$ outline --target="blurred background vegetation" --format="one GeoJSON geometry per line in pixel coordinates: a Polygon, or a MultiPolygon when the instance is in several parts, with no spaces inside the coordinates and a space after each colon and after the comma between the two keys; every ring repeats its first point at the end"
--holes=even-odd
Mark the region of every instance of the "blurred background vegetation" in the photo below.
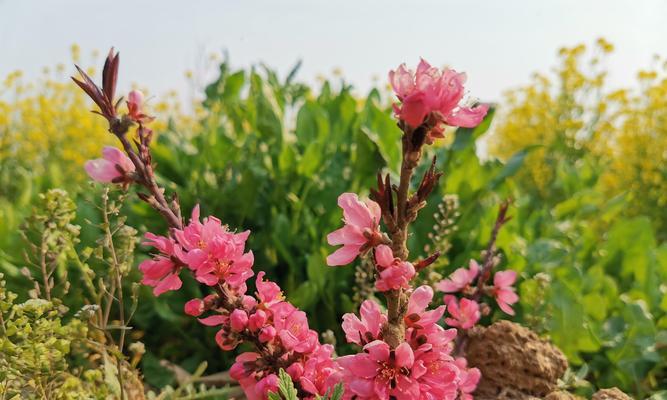
{"type": "MultiPolygon", "coordinates": [[[[605,82],[605,59],[614,47],[601,39],[591,47],[563,48],[554,70],[535,74],[524,86],[509,90],[480,127],[449,132],[448,138],[429,150],[445,175],[409,240],[413,258],[438,248],[445,254],[422,279],[430,282],[479,256],[487,241],[499,202],[513,198],[512,219],[502,231],[498,241],[505,267],[519,270],[521,298],[517,320],[549,338],[565,352],[578,379],[566,383],[583,388],[617,386],[638,397],[667,396],[667,157],[667,67],[657,58],[653,70],[637,71],[638,88],[610,88],[605,82]]],[[[284,78],[265,66],[235,71],[226,60],[219,65],[219,78],[205,88],[205,99],[186,113],[173,96],[149,103],[161,120],[153,155],[163,184],[179,193],[185,210],[200,202],[203,213],[216,215],[233,228],[252,229],[250,246],[256,255],[256,266],[281,283],[289,299],[308,312],[312,326],[321,331],[339,326],[342,313],[353,311],[360,300],[371,295],[364,263],[352,268],[328,268],[324,259],[331,250],[324,236],[338,226],[341,216],[335,200],[344,190],[367,194],[379,168],[395,174],[399,165],[398,130],[391,116],[391,97],[385,86],[359,97],[341,77],[324,81],[316,88],[298,82],[298,66],[284,78]]],[[[85,227],[97,219],[93,204],[101,189],[88,183],[82,165],[86,159],[98,157],[102,146],[114,143],[99,117],[85,111],[92,108],[59,65],[37,82],[24,82],[19,72],[6,77],[0,93],[0,268],[9,289],[24,296],[31,284],[23,274],[25,244],[18,232],[43,191],[55,187],[67,190],[78,206],[77,223],[82,226],[79,247],[91,246],[95,238],[85,227]]],[[[226,370],[232,357],[214,350],[213,331],[181,313],[184,302],[203,293],[194,280],[187,280],[182,291],[155,298],[143,287],[131,337],[147,345],[142,368],[148,383],[156,388],[173,382],[157,362],[163,358],[192,371],[205,359],[211,372],[226,370]]],[[[164,228],[161,219],[139,202],[128,202],[129,224],[142,232],[164,228]]],[[[75,281],[65,302],[71,309],[80,309],[84,298],[75,281]]],[[[62,258],[62,269],[75,269],[73,260],[62,258]]]]}

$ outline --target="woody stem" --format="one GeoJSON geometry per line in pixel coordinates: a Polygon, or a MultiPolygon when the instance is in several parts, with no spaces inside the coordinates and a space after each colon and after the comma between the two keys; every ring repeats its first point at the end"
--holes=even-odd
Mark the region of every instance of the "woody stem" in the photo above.
{"type": "Polygon", "coordinates": [[[119,139],[125,151],[135,167],[139,177],[138,183],[145,188],[151,193],[152,197],[148,202],[150,206],[162,215],[171,228],[182,229],[182,220],[170,206],[164,195],[164,189],[159,187],[155,179],[152,167],[148,162],[145,162],[135,150],[126,136],[128,127],[121,123],[110,123],[110,131],[119,139]]]}
{"type": "MultiPolygon", "coordinates": [[[[408,229],[410,221],[408,217],[408,203],[409,189],[412,176],[421,156],[421,152],[412,150],[409,141],[408,135],[404,134],[402,140],[402,159],[400,175],[400,181],[397,193],[396,223],[394,228],[390,233],[392,243],[391,247],[394,256],[402,260],[407,260],[409,253],[407,247],[408,229]]],[[[407,308],[407,299],[403,289],[396,289],[385,292],[387,303],[388,322],[383,328],[383,339],[394,349],[403,342],[405,328],[404,319],[407,308]]]]}

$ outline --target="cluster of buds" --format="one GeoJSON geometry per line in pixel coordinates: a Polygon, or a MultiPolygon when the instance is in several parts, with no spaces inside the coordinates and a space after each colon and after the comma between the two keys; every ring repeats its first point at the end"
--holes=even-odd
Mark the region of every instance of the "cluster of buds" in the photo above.
{"type": "Polygon", "coordinates": [[[245,244],[250,232],[232,233],[216,217],[208,217],[200,221],[199,207],[194,208],[189,224],[180,229],[172,229],[170,238],[146,233],[147,243],[160,252],[152,259],[144,261],[139,267],[144,276],[142,283],[153,286],[155,295],[159,295],[169,290],[178,290],[181,285],[179,274],[185,268],[201,283],[212,288],[216,292],[201,299],[192,299],[184,305],[185,313],[197,317],[209,315],[199,320],[203,325],[220,327],[215,337],[221,349],[231,351],[242,343],[251,343],[256,351],[239,354],[231,372],[232,376],[240,382],[249,398],[261,398],[266,393],[277,389],[279,369],[284,369],[299,386],[304,398],[326,393],[328,379],[336,369],[332,359],[333,347],[319,343],[318,333],[309,328],[306,314],[284,300],[280,287],[275,283],[264,279],[264,271],[257,274],[255,295],[248,295],[246,281],[254,275],[253,268],[254,257],[251,251],[245,252],[245,244]]]}

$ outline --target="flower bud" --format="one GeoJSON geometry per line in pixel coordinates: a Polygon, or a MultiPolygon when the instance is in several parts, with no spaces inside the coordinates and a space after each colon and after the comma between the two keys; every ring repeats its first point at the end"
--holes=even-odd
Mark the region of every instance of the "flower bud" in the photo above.
{"type": "Polygon", "coordinates": [[[248,326],[251,332],[255,332],[259,330],[259,329],[263,327],[267,320],[267,315],[265,311],[261,310],[257,310],[254,314],[249,317],[248,326]]]}
{"type": "Polygon", "coordinates": [[[132,90],[128,95],[128,105],[133,108],[139,111],[141,111],[141,107],[143,102],[144,96],[142,92],[138,90],[132,90]]]}
{"type": "Polygon", "coordinates": [[[184,308],[184,312],[189,315],[192,316],[197,317],[201,315],[204,311],[205,309],[204,301],[200,299],[192,299],[185,304],[184,308]]]}
{"type": "Polygon", "coordinates": [[[236,348],[239,343],[236,339],[229,337],[226,331],[222,329],[216,333],[215,339],[217,343],[221,349],[226,351],[230,351],[236,348]]]}
{"type": "Polygon", "coordinates": [[[267,342],[271,341],[276,335],[276,329],[272,326],[267,326],[263,328],[262,328],[259,335],[259,340],[264,343],[267,342]]]}
{"type": "Polygon", "coordinates": [[[230,315],[230,325],[232,330],[238,332],[243,331],[246,327],[248,323],[248,317],[247,313],[243,310],[238,309],[233,311],[230,315]]]}
{"type": "Polygon", "coordinates": [[[244,295],[242,299],[242,303],[243,305],[246,309],[250,309],[254,308],[257,304],[257,300],[252,296],[246,295],[244,295]]]}

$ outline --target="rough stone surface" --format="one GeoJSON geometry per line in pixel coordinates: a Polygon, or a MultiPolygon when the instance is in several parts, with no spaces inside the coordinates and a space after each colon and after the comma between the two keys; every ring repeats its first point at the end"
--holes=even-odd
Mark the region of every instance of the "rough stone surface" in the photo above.
{"type": "Polygon", "coordinates": [[[544,396],[544,400],[577,400],[582,399],[566,391],[557,391],[549,393],[545,398],[544,396]]]}
{"type": "Polygon", "coordinates": [[[602,389],[597,392],[593,395],[592,400],[631,400],[633,399],[616,387],[608,389],[602,389]]]}
{"type": "MultiPolygon", "coordinates": [[[[525,400],[540,399],[557,390],[557,381],[564,373],[567,368],[567,360],[561,351],[549,342],[540,338],[529,329],[508,321],[499,321],[488,327],[476,327],[470,331],[466,349],[466,357],[470,365],[481,370],[482,378],[475,393],[475,399],[506,399],[525,400]]],[[[550,400],[567,399],[567,397],[551,397],[550,400]]]]}

